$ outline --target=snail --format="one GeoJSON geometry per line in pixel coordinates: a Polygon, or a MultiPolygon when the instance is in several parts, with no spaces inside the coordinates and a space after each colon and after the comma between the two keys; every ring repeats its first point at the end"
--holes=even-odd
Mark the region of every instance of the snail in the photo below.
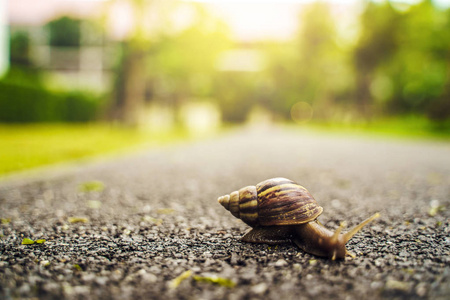
{"type": "Polygon", "coordinates": [[[345,258],[346,254],[355,257],[346,249],[345,244],[362,228],[370,222],[379,217],[379,213],[376,213],[346,233],[341,234],[344,224],[340,225],[334,233],[318,222],[317,217],[322,213],[323,209],[310,194],[306,188],[286,178],[272,178],[259,183],[255,186],[248,186],[224,196],[218,197],[218,202],[228,210],[236,217],[253,228],[240,239],[245,242],[276,244],[292,241],[304,251],[317,256],[331,258],[332,260],[345,258]]]}

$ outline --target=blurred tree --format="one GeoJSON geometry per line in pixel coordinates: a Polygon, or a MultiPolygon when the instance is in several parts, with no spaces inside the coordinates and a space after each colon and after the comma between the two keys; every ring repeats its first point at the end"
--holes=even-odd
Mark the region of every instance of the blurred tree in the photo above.
{"type": "Polygon", "coordinates": [[[298,39],[298,52],[299,58],[297,67],[298,73],[297,79],[298,97],[295,102],[307,102],[313,106],[315,117],[325,119],[330,118],[336,105],[336,100],[346,94],[351,85],[351,72],[348,65],[345,49],[340,46],[338,42],[340,37],[337,31],[336,21],[331,13],[329,4],[321,2],[314,2],[305,12],[301,17],[302,22],[298,39]]]}
{"type": "Polygon", "coordinates": [[[31,66],[30,53],[30,41],[29,34],[24,31],[20,31],[12,34],[10,41],[10,59],[11,65],[31,66]]]}
{"type": "Polygon", "coordinates": [[[135,41],[129,40],[121,43],[122,52],[121,59],[118,69],[116,80],[114,87],[113,118],[118,120],[129,126],[136,126],[138,122],[138,114],[144,103],[146,85],[145,62],[145,57],[146,51],[135,41]]]}
{"type": "Polygon", "coordinates": [[[361,28],[360,37],[354,49],[354,63],[356,74],[356,100],[357,107],[363,116],[368,117],[373,113],[373,103],[370,88],[374,77],[374,73],[379,65],[388,60],[392,59],[399,45],[398,38],[401,34],[400,28],[401,16],[391,5],[388,1],[381,4],[371,2],[367,2],[365,10],[361,16],[361,28]]]}
{"type": "Polygon", "coordinates": [[[112,111],[112,117],[120,121],[129,126],[136,126],[138,122],[138,114],[144,103],[145,91],[145,56],[150,46],[150,37],[144,30],[144,12],[148,5],[151,5],[150,0],[147,4],[145,0],[130,0],[129,2],[132,6],[134,22],[134,27],[132,32],[121,44],[121,57],[118,67],[116,81],[114,85],[114,95],[112,111]]]}
{"type": "Polygon", "coordinates": [[[49,22],[46,26],[48,30],[49,34],[49,45],[57,47],[79,47],[81,39],[80,20],[75,19],[67,16],[63,16],[63,17],[49,22]]]}
{"type": "Polygon", "coordinates": [[[425,0],[404,11],[398,11],[388,3],[379,4],[370,2],[361,17],[361,36],[355,48],[354,62],[357,80],[356,101],[360,109],[366,116],[376,110],[395,115],[402,114],[409,114],[426,115],[435,120],[444,120],[449,118],[450,114],[449,88],[450,40],[450,10],[443,11],[436,8],[430,0],[425,0]]]}
{"type": "Polygon", "coordinates": [[[271,109],[288,119],[293,105],[299,102],[306,102],[313,106],[315,118],[329,118],[338,100],[348,93],[351,88],[351,72],[347,60],[347,52],[338,43],[339,35],[336,29],[336,25],[327,3],[315,2],[308,7],[300,16],[299,33],[295,41],[283,45],[272,43],[266,47],[269,61],[267,70],[273,95],[270,99],[271,103],[271,109]]]}
{"type": "Polygon", "coordinates": [[[219,101],[219,106],[221,110],[223,120],[227,122],[238,123],[246,121],[249,114],[254,106],[262,106],[266,108],[268,107],[267,103],[262,102],[264,94],[262,96],[264,78],[260,74],[251,72],[238,72],[229,71],[218,73],[215,78],[215,89],[216,97],[219,101]]]}
{"type": "MultiPolygon", "coordinates": [[[[190,97],[207,97],[218,102],[226,121],[243,121],[253,106],[263,106],[279,117],[289,120],[292,107],[297,103],[309,103],[296,108],[313,108],[315,118],[326,120],[337,116],[337,111],[343,111],[350,102],[361,117],[369,118],[378,113],[407,114],[414,113],[441,120],[448,118],[450,107],[449,100],[450,12],[437,9],[429,0],[401,9],[387,2],[376,2],[368,1],[360,18],[360,36],[353,44],[342,42],[339,28],[329,5],[319,2],[311,4],[301,16],[298,36],[291,42],[265,42],[248,46],[250,50],[264,49],[267,58],[265,71],[257,72],[223,72],[216,69],[216,63],[222,51],[230,48],[232,44],[227,27],[207,12],[204,6],[190,4],[193,12],[188,18],[190,23],[181,28],[170,25],[168,16],[161,17],[162,23],[168,22],[166,30],[150,33],[146,30],[144,10],[154,1],[130,0],[135,10],[135,27],[132,34],[123,43],[122,56],[115,88],[115,99],[116,117],[131,124],[137,122],[136,114],[146,99],[159,100],[169,103],[176,108],[190,97]]],[[[339,120],[348,117],[341,113],[339,120]]]]}
{"type": "Polygon", "coordinates": [[[183,102],[190,98],[209,98],[219,102],[223,98],[215,85],[218,71],[216,67],[217,61],[221,52],[230,47],[231,43],[228,30],[225,24],[207,12],[202,5],[191,5],[191,23],[184,28],[174,33],[165,34],[155,43],[152,54],[147,57],[147,71],[149,75],[149,79],[153,84],[153,98],[163,100],[170,103],[176,111],[183,102]]]}
{"type": "Polygon", "coordinates": [[[300,76],[298,67],[299,63],[299,53],[297,45],[293,42],[287,42],[283,44],[272,42],[274,43],[267,43],[264,48],[265,54],[267,58],[267,66],[264,74],[267,79],[264,85],[268,99],[268,103],[262,106],[267,108],[277,116],[283,119],[290,119],[290,108],[300,99],[299,92],[299,86],[298,81],[300,76]]]}
{"type": "Polygon", "coordinates": [[[401,36],[398,37],[399,43],[398,50],[392,59],[381,66],[378,73],[383,73],[392,81],[393,89],[392,95],[387,103],[387,107],[391,113],[410,113],[426,115],[435,120],[443,120],[450,117],[450,99],[449,94],[450,76],[450,10],[444,11],[437,9],[430,0],[426,0],[412,7],[402,18],[401,36]]]}
{"type": "Polygon", "coordinates": [[[2,83],[5,83],[20,86],[31,86],[40,87],[43,85],[42,78],[42,72],[39,68],[35,67],[30,57],[31,45],[30,37],[28,31],[19,31],[12,34],[10,38],[10,67],[7,73],[2,79],[2,83]]]}
{"type": "Polygon", "coordinates": [[[168,24],[168,12],[166,8],[171,6],[173,1],[141,0],[128,0],[132,10],[133,25],[130,33],[121,43],[121,55],[117,69],[117,74],[116,81],[114,85],[112,109],[112,117],[130,126],[136,126],[139,122],[139,114],[144,105],[147,94],[152,94],[149,82],[149,75],[147,71],[147,60],[157,50],[157,36],[161,34],[161,29],[155,29],[153,24],[158,24],[163,27],[168,24]],[[152,25],[148,26],[151,19],[152,25]]]}

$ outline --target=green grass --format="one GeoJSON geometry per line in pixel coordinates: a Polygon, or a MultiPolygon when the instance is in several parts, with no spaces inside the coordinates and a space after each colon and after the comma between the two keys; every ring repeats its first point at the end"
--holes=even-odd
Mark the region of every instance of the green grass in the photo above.
{"type": "Polygon", "coordinates": [[[378,136],[385,138],[408,139],[414,139],[441,140],[450,141],[450,121],[438,123],[430,121],[426,118],[418,116],[405,116],[402,117],[375,119],[371,121],[364,121],[344,123],[334,122],[311,122],[303,127],[306,128],[323,131],[330,133],[343,134],[378,136]]]}
{"type": "Polygon", "coordinates": [[[76,125],[60,124],[34,124],[32,125],[0,125],[0,176],[15,172],[52,164],[89,158],[106,154],[116,154],[127,151],[135,150],[144,147],[157,146],[189,138],[184,130],[175,130],[164,133],[152,133],[116,127],[105,124],[80,124],[76,125]]]}
{"type": "MultiPolygon", "coordinates": [[[[76,125],[62,124],[35,124],[31,125],[0,125],[0,177],[15,172],[58,163],[116,154],[141,148],[157,146],[194,138],[184,130],[178,129],[162,133],[151,133],[103,124],[80,124],[76,125]]],[[[335,123],[312,123],[295,128],[304,128],[333,134],[344,135],[348,134],[368,137],[379,136],[383,137],[415,139],[434,139],[450,141],[450,122],[438,124],[433,123],[424,118],[416,117],[399,118],[376,120],[371,122],[335,123]]]]}

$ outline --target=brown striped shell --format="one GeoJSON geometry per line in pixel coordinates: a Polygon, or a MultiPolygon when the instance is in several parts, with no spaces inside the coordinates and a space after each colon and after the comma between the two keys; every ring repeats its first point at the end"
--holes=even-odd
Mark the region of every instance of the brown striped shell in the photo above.
{"type": "Polygon", "coordinates": [[[302,186],[286,178],[274,178],[263,181],[255,186],[248,186],[224,196],[218,198],[218,202],[228,210],[236,217],[240,219],[250,226],[293,225],[306,223],[314,220],[322,213],[323,209],[306,189],[302,186]]]}

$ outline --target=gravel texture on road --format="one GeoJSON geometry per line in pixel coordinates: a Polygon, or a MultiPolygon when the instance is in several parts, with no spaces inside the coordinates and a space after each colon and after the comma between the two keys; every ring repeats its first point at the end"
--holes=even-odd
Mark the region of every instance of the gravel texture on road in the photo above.
{"type": "Polygon", "coordinates": [[[30,298],[53,299],[248,299],[256,298],[283,299],[450,299],[450,143],[388,140],[379,138],[338,136],[304,131],[275,128],[258,128],[233,132],[219,138],[153,150],[113,160],[93,163],[54,173],[43,173],[35,178],[0,180],[0,299],[30,298]],[[305,253],[291,243],[275,246],[240,242],[240,237],[250,228],[217,203],[218,197],[248,185],[254,185],[263,180],[279,176],[291,179],[306,187],[324,209],[319,221],[334,231],[343,220],[349,229],[376,212],[382,216],[363,229],[346,246],[356,257],[334,262],[305,253]],[[42,244],[21,245],[23,238],[47,240],[42,244]]]}

